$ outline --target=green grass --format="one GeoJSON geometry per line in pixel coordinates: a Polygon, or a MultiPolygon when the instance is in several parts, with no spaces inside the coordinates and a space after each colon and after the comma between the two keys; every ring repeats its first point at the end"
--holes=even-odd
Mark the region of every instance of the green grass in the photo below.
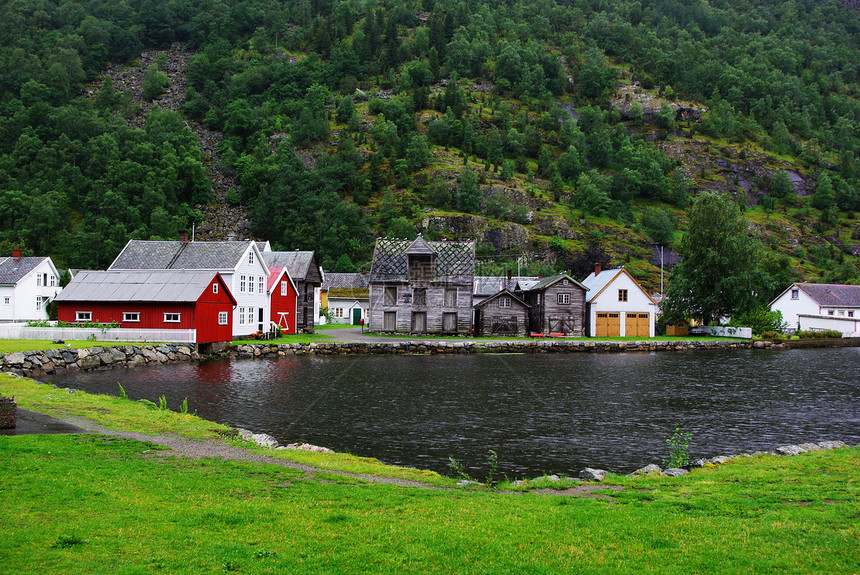
{"type": "Polygon", "coordinates": [[[6,353],[41,350],[69,348],[79,349],[97,347],[109,347],[133,345],[141,346],[148,345],[160,345],[159,343],[143,342],[96,341],[90,340],[65,340],[65,344],[55,344],[50,340],[7,339],[0,339],[0,353],[6,353]]]}
{"type": "Polygon", "coordinates": [[[331,474],[311,474],[266,464],[164,457],[153,444],[96,435],[0,437],[4,468],[0,505],[0,552],[4,572],[53,574],[236,573],[684,573],[857,573],[858,448],[781,458],[771,457],[739,461],[679,478],[608,479],[622,490],[601,489],[594,498],[438,490],[377,485],[331,474]]]}
{"type": "Polygon", "coordinates": [[[265,340],[250,339],[233,341],[230,345],[234,346],[250,344],[278,344],[301,343],[309,343],[334,339],[330,336],[316,333],[310,334],[301,334],[283,335],[277,339],[265,340]]]}
{"type": "Polygon", "coordinates": [[[331,323],[329,324],[319,325],[315,325],[315,330],[333,330],[353,328],[358,328],[361,326],[349,324],[331,323]]]}

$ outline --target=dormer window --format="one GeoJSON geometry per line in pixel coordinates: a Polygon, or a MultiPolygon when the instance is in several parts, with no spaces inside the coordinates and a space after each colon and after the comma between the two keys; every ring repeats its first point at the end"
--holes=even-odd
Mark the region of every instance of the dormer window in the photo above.
{"type": "Polygon", "coordinates": [[[411,281],[428,281],[431,279],[432,271],[432,256],[428,255],[408,255],[408,279],[411,281]]]}

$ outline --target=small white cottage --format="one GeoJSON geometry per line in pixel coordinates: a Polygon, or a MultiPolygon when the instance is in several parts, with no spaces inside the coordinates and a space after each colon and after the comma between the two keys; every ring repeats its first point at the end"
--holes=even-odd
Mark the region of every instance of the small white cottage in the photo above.
{"type": "Polygon", "coordinates": [[[19,322],[47,320],[46,306],[61,290],[58,271],[49,257],[22,257],[20,249],[14,249],[12,257],[0,258],[0,322],[19,322]]]}
{"type": "Polygon", "coordinates": [[[600,264],[596,264],[594,272],[580,283],[589,289],[586,296],[586,310],[587,332],[590,337],[655,337],[656,302],[624,268],[606,270],[602,270],[600,264]]]}
{"type": "Polygon", "coordinates": [[[770,303],[770,310],[781,312],[783,321],[788,331],[800,330],[838,330],[848,337],[860,333],[860,285],[794,283],[770,303]]]}

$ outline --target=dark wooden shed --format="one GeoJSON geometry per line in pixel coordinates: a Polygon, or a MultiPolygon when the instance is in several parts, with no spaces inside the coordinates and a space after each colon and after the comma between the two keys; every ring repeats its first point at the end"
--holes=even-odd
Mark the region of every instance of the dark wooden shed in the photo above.
{"type": "Polygon", "coordinates": [[[526,337],[529,332],[529,316],[530,306],[513,293],[507,290],[503,290],[475,305],[475,334],[481,336],[526,337]]]}

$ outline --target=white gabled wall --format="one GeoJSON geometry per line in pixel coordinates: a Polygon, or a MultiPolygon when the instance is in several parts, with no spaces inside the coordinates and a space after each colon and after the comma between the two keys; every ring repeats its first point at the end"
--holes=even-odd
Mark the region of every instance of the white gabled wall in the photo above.
{"type": "Polygon", "coordinates": [[[259,251],[253,242],[249,242],[249,246],[232,272],[222,272],[222,276],[229,285],[232,293],[237,302],[233,315],[233,336],[244,336],[258,331],[261,322],[265,332],[268,328],[270,323],[270,304],[267,289],[269,271],[259,251]],[[253,291],[249,290],[249,278],[253,278],[253,291]],[[263,322],[259,321],[259,309],[263,310],[263,322]],[[245,276],[244,290],[242,290],[241,276],[245,276]],[[248,322],[248,309],[253,309],[249,318],[253,321],[248,322]],[[253,264],[248,256],[253,253],[253,264]],[[261,276],[263,289],[259,290],[261,276]]]}
{"type": "MultiPolygon", "coordinates": [[[[588,304],[589,322],[589,337],[596,337],[596,316],[597,312],[644,313],[649,313],[649,337],[655,337],[656,306],[652,300],[625,271],[613,270],[607,270],[602,273],[615,273],[619,274],[588,304]],[[628,301],[624,302],[618,301],[618,290],[627,289],[628,301]]],[[[626,326],[625,318],[622,314],[620,321],[620,336],[624,338],[626,326]]],[[[590,293],[586,292],[586,298],[592,297],[590,293]]]]}
{"type": "Polygon", "coordinates": [[[57,295],[62,289],[59,285],[59,274],[50,258],[46,258],[19,281],[14,287],[10,286],[0,288],[0,320],[19,322],[49,319],[44,306],[57,295]],[[42,302],[41,309],[37,309],[37,298],[41,298],[42,302]],[[10,298],[10,303],[5,305],[5,298],[10,298]],[[43,281],[37,281],[40,276],[43,281]],[[36,285],[40,283],[48,285],[36,285]]]}
{"type": "Polygon", "coordinates": [[[794,283],[792,286],[771,303],[771,311],[780,311],[782,315],[782,319],[788,329],[792,330],[798,328],[798,315],[820,315],[822,311],[818,303],[794,283]],[[796,289],[798,292],[798,299],[792,300],[792,291],[796,289]]]}

